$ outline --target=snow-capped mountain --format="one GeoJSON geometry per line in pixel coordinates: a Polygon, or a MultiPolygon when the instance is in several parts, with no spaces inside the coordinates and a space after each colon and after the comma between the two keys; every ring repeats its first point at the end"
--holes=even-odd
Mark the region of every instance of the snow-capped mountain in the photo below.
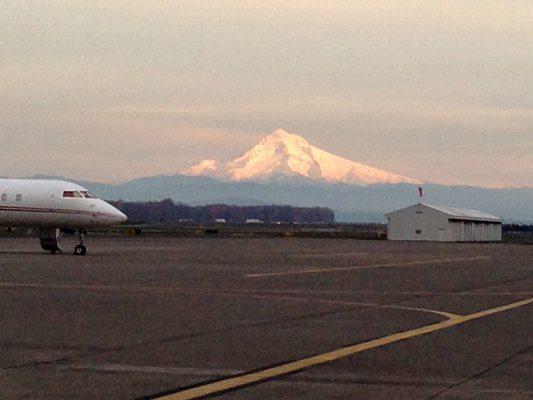
{"type": "Polygon", "coordinates": [[[196,176],[201,175],[212,175],[216,174],[218,166],[216,160],[203,160],[201,162],[186,170],[186,175],[196,176]]]}
{"type": "Polygon", "coordinates": [[[278,177],[302,177],[321,182],[363,185],[383,183],[404,183],[419,184],[417,180],[364,165],[335,155],[313,146],[305,139],[298,135],[289,133],[282,129],[278,129],[260,142],[249,151],[220,168],[215,160],[205,160],[183,172],[186,174],[194,176],[204,175],[237,181],[263,181],[278,177]]]}

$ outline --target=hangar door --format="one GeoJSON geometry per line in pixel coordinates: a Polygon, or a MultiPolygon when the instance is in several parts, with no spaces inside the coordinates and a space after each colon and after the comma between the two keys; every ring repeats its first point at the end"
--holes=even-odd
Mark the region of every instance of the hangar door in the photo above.
{"type": "Polygon", "coordinates": [[[481,237],[476,240],[476,234],[478,230],[475,225],[480,225],[470,221],[451,221],[452,229],[454,236],[454,241],[464,241],[469,242],[474,241],[481,240],[481,237]]]}
{"type": "Polygon", "coordinates": [[[486,223],[478,221],[462,221],[452,220],[450,223],[454,241],[475,242],[482,242],[486,241],[499,240],[497,236],[497,229],[498,225],[493,223],[486,223]]]}

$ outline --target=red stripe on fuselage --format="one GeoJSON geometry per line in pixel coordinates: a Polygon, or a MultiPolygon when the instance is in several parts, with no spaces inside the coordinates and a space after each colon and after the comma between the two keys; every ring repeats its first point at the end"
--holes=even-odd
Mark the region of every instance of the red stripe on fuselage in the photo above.
{"type": "Polygon", "coordinates": [[[88,215],[93,217],[102,216],[115,217],[115,215],[108,213],[98,212],[94,212],[78,210],[59,209],[47,208],[26,207],[12,206],[0,206],[0,211],[21,212],[46,213],[66,214],[71,215],[88,215]]]}

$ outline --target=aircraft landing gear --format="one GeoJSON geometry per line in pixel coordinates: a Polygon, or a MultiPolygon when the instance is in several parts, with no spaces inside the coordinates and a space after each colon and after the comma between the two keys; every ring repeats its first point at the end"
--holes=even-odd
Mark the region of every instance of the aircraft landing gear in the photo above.
{"type": "MultiPolygon", "coordinates": [[[[63,253],[63,249],[60,243],[63,238],[63,234],[71,234],[75,232],[72,230],[65,229],[64,232],[62,230],[54,228],[42,228],[39,233],[40,242],[43,250],[51,252],[52,254],[63,253]]],[[[83,256],[87,254],[87,249],[85,245],[85,239],[86,231],[78,231],[77,234],[78,240],[78,244],[74,248],[73,254],[77,256],[83,256]]],[[[69,243],[70,239],[66,242],[69,243]]]]}
{"type": "Polygon", "coordinates": [[[42,228],[39,233],[40,242],[42,249],[46,251],[50,251],[52,254],[61,253],[62,249],[59,242],[62,236],[60,229],[52,228],[42,228]]]}
{"type": "Polygon", "coordinates": [[[81,231],[78,232],[79,243],[74,249],[74,255],[79,256],[85,256],[87,252],[87,249],[85,245],[85,232],[81,231]]]}

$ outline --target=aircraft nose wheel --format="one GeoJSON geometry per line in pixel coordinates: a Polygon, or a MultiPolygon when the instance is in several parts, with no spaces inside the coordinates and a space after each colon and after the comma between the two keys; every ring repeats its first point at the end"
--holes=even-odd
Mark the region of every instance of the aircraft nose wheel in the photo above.
{"type": "Polygon", "coordinates": [[[78,231],[79,244],[74,248],[74,255],[79,256],[85,256],[87,252],[87,248],[85,246],[85,232],[80,230],[81,231],[78,231]]]}
{"type": "Polygon", "coordinates": [[[77,245],[74,250],[74,255],[81,256],[82,256],[86,255],[87,251],[86,247],[83,245],[77,245]]]}

